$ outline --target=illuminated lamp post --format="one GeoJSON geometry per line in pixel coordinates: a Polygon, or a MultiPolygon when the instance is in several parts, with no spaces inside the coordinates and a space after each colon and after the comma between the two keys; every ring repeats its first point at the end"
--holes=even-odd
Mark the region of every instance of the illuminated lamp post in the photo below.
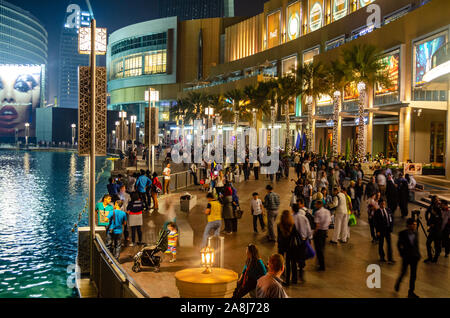
{"type": "Polygon", "coordinates": [[[134,143],[136,139],[136,130],[137,116],[131,116],[130,119],[131,124],[130,131],[130,138],[132,142],[132,149],[134,149],[134,143]]]}
{"type": "Polygon", "coordinates": [[[121,122],[117,121],[115,123],[116,128],[116,132],[115,147],[116,151],[119,147],[120,131],[120,123],[121,122]]]}
{"type": "MultiPolygon", "coordinates": [[[[145,92],[145,99],[149,104],[149,108],[157,108],[156,107],[156,103],[160,101],[159,91],[151,88],[145,92]]],[[[155,162],[155,146],[153,143],[151,146],[151,164],[150,171],[154,172],[155,162]]],[[[151,110],[149,109],[149,127],[145,128],[148,130],[149,138],[149,144],[151,140],[151,130],[154,128],[150,127],[151,125],[151,110]]],[[[155,133],[158,135],[158,132],[155,133]]],[[[150,164],[150,159],[149,162],[150,164]]]]}
{"type": "Polygon", "coordinates": [[[72,147],[74,146],[75,142],[76,125],[77,124],[72,124],[71,126],[72,130],[72,147]]]}
{"type": "Polygon", "coordinates": [[[28,145],[29,131],[30,124],[29,123],[25,123],[25,135],[26,145],[28,145]]]}

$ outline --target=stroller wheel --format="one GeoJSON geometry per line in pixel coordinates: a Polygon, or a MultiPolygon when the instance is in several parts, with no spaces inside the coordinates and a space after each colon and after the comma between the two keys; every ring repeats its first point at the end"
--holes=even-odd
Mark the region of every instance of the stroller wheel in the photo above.
{"type": "Polygon", "coordinates": [[[138,273],[141,271],[141,268],[139,264],[134,264],[132,268],[133,272],[138,273]]]}

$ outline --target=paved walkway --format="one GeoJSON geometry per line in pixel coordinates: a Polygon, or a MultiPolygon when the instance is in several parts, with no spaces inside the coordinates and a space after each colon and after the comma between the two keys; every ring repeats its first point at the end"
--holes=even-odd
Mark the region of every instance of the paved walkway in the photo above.
{"type": "MultiPolygon", "coordinates": [[[[371,298],[375,297],[386,298],[406,297],[408,288],[409,277],[405,277],[399,293],[392,291],[401,266],[401,259],[396,248],[397,238],[397,233],[405,228],[404,222],[399,216],[399,211],[396,212],[393,240],[394,259],[398,262],[393,265],[381,264],[381,289],[369,289],[366,284],[366,280],[369,274],[365,272],[369,264],[378,264],[378,246],[371,243],[369,228],[367,221],[367,214],[364,209],[357,226],[351,229],[351,238],[349,243],[335,246],[327,243],[325,254],[327,270],[323,272],[316,272],[315,260],[307,260],[306,273],[306,283],[291,286],[286,289],[289,296],[297,298],[371,298]]],[[[250,243],[255,243],[258,247],[262,258],[266,263],[269,256],[277,251],[276,244],[267,243],[263,233],[253,234],[252,219],[250,212],[250,199],[253,192],[259,192],[262,198],[265,194],[265,187],[268,183],[263,175],[262,180],[257,182],[252,180],[236,185],[244,213],[243,217],[239,222],[238,234],[225,235],[225,267],[240,273],[245,262],[245,257],[246,246],[250,243]]],[[[138,251],[138,247],[126,248],[120,257],[124,267],[139,284],[153,297],[157,298],[165,296],[172,297],[180,297],[173,278],[176,271],[191,267],[199,267],[200,257],[199,248],[188,248],[180,246],[178,250],[178,262],[170,263],[166,260],[162,265],[160,273],[154,273],[151,268],[144,268],[143,272],[136,274],[131,271],[132,264],[131,257],[138,251]]],[[[419,264],[416,292],[421,297],[450,297],[450,264],[448,258],[444,258],[442,253],[438,264],[424,264],[423,260],[426,256],[425,237],[419,229],[422,260],[419,264]]],[[[196,187],[188,192],[198,195],[198,205],[190,212],[189,221],[194,231],[194,245],[199,247],[206,221],[203,211],[206,205],[206,193],[200,192],[196,187]]],[[[155,239],[150,236],[152,227],[158,227],[167,219],[165,207],[160,209],[162,214],[146,215],[144,229],[145,235],[144,240],[149,243],[155,239]]],[[[288,209],[293,183],[283,178],[280,182],[274,184],[274,191],[280,194],[282,204],[280,210],[288,209]]],[[[181,194],[177,194],[173,199],[176,203],[181,194]]],[[[417,208],[410,204],[410,210],[417,208]]],[[[329,236],[333,235],[331,229],[329,236]]]]}

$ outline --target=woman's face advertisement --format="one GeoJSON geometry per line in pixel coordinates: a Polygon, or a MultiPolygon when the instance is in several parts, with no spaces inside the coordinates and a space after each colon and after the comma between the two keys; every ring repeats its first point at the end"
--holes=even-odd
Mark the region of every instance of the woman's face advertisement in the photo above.
{"type": "Polygon", "coordinates": [[[40,84],[41,66],[36,66],[4,65],[0,65],[0,137],[10,137],[15,135],[16,128],[20,137],[25,129],[25,123],[30,123],[33,128],[32,118],[33,110],[40,105],[40,84]]]}

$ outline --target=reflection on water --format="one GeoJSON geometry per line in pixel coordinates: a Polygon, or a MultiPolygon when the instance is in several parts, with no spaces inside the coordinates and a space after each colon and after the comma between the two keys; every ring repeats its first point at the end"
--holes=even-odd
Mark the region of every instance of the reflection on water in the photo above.
{"type": "MultiPolygon", "coordinates": [[[[75,262],[77,245],[77,234],[71,232],[73,225],[78,222],[78,216],[83,208],[88,192],[88,160],[73,153],[56,153],[0,151],[0,203],[0,272],[0,297],[71,297],[74,291],[66,286],[67,274],[67,266],[75,262]]],[[[98,200],[104,193],[109,175],[108,170],[101,178],[97,188],[98,200]]],[[[99,158],[96,166],[100,169],[103,165],[105,158],[99,158]]],[[[85,216],[79,226],[87,225],[87,217],[85,216]]]]}

